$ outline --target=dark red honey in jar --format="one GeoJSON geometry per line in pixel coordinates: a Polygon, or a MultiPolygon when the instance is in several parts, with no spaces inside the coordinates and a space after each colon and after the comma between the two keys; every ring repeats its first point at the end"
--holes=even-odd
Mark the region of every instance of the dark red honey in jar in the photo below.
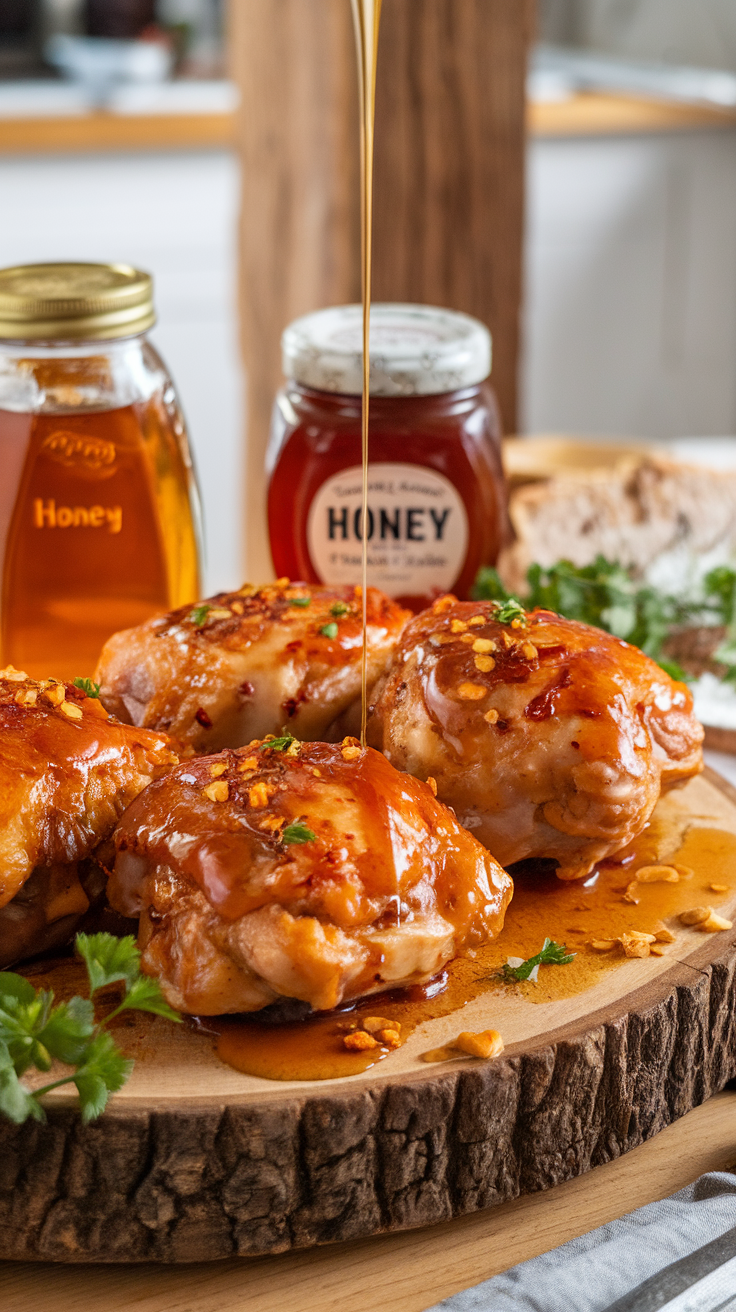
{"type": "MultiPolygon", "coordinates": [[[[491,363],[491,338],[484,324],[461,313],[421,305],[379,304],[372,306],[369,466],[368,581],[402,603],[418,611],[446,590],[465,597],[480,565],[495,563],[505,530],[506,502],[500,455],[500,427],[495,397],[487,381],[491,363]]],[[[361,306],[355,305],[318,311],[292,323],[281,339],[286,383],[276,398],[268,457],[268,515],[272,556],[277,575],[313,582],[358,584],[361,577],[361,387],[362,383],[361,306]]]]}

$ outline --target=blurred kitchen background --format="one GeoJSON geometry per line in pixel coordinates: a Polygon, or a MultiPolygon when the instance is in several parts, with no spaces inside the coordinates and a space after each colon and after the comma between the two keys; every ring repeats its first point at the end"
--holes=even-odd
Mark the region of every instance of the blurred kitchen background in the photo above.
{"type": "MultiPolygon", "coordinates": [[[[736,434],[736,0],[540,0],[537,37],[530,59],[524,344],[521,362],[522,431],[630,437],[700,438],[736,434]]],[[[128,260],[154,273],[159,319],[154,338],[173,371],[186,411],[205,502],[208,590],[240,583],[244,516],[247,512],[243,467],[244,392],[236,317],[239,175],[232,143],[237,94],[227,77],[227,14],[223,0],[0,0],[0,265],[67,259],[128,260]]]]}

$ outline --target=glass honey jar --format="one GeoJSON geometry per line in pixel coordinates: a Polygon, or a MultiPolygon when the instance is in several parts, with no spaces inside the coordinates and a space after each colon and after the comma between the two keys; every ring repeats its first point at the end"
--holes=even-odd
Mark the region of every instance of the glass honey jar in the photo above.
{"type": "MultiPolygon", "coordinates": [[[[444,591],[466,596],[480,565],[494,563],[506,533],[506,500],[500,453],[500,425],[496,400],[488,381],[491,365],[491,337],[483,324],[464,314],[422,305],[374,304],[371,311],[368,561],[368,581],[412,609],[419,610],[444,591]]],[[[282,338],[283,369],[288,381],[276,397],[268,454],[268,515],[271,550],[276,574],[310,582],[359,584],[361,576],[361,462],[362,312],[359,304],[317,311],[290,324],[282,338]]]]}
{"type": "Polygon", "coordinates": [[[115,631],[138,623],[154,613],[187,603],[199,594],[199,503],[185,426],[170,376],[146,335],[154,320],[151,276],[126,265],[77,264],[31,265],[0,270],[0,532],[2,664],[11,663],[34,677],[72,678],[92,675],[103,643],[115,631]]]}

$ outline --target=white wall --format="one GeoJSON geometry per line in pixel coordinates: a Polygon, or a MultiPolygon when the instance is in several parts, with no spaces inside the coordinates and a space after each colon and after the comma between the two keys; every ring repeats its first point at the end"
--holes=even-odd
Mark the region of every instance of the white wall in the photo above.
{"type": "Polygon", "coordinates": [[[243,407],[236,324],[236,225],[238,205],[238,167],[233,155],[223,152],[96,155],[0,158],[0,266],[38,261],[75,259],[130,262],[153,273],[159,321],[151,337],[168,364],[181,397],[199,475],[205,513],[207,591],[240,585],[243,550],[243,407]]]}
{"type": "Polygon", "coordinates": [[[522,371],[523,423],[525,430],[658,436],[736,433],[736,129],[571,139],[537,138],[530,143],[528,161],[527,265],[524,356],[522,371]]]}

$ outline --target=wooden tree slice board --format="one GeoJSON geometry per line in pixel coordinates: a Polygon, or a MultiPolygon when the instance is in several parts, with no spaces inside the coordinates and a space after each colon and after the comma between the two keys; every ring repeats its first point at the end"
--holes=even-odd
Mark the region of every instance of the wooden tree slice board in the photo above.
{"type": "MultiPolygon", "coordinates": [[[[211,1039],[153,1018],[134,1019],[124,1045],[137,1057],[134,1075],[97,1123],[82,1127],[74,1102],[61,1092],[50,1096],[48,1125],[0,1123],[0,1258],[73,1262],[187,1262],[268,1253],[430,1224],[554,1186],[634,1148],[720,1089],[736,1074],[736,929],[711,935],[683,929],[672,956],[622,960],[583,992],[556,1001],[536,1002],[520,989],[481,995],[461,1010],[421,1026],[392,1057],[363,1075],[329,1082],[273,1082],[239,1074],[215,1058],[211,1039]],[[501,1030],[507,1046],[502,1057],[489,1063],[468,1059],[428,1066],[418,1056],[464,1030],[491,1027],[501,1030]]],[[[736,836],[736,791],[711,771],[661,800],[657,812],[664,852],[672,851],[687,828],[718,828],[736,836]]],[[[708,901],[706,869],[694,873],[693,902],[708,901]]],[[[718,911],[730,918],[736,910],[736,880],[718,911]]]]}

